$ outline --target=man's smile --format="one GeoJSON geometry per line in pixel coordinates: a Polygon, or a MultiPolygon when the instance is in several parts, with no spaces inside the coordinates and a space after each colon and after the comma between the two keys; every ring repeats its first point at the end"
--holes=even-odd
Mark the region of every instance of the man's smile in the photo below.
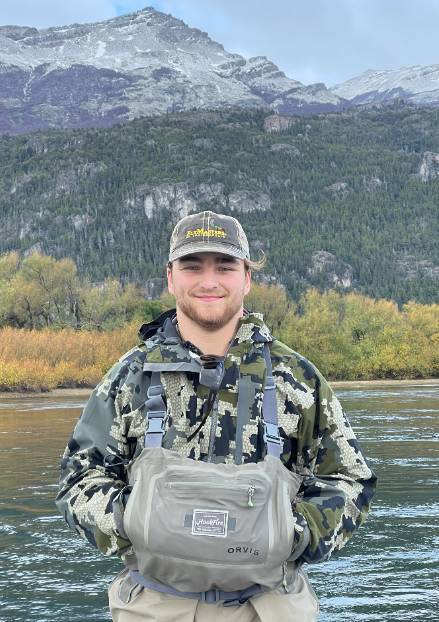
{"type": "Polygon", "coordinates": [[[205,302],[212,302],[217,301],[223,299],[223,296],[203,295],[196,295],[195,298],[200,301],[205,302]]]}

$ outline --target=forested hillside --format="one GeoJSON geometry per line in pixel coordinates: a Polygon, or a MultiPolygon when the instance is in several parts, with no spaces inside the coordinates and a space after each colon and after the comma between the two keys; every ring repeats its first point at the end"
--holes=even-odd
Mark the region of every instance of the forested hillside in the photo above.
{"type": "Polygon", "coordinates": [[[283,284],[295,300],[310,286],[359,292],[377,298],[391,298],[401,304],[411,299],[424,303],[439,302],[439,110],[394,105],[305,118],[271,116],[266,112],[197,112],[142,119],[109,129],[40,132],[18,137],[0,136],[0,253],[16,250],[23,254],[38,250],[57,258],[72,257],[81,275],[95,282],[111,277],[138,284],[163,276],[170,232],[181,215],[206,208],[238,216],[248,233],[254,258],[262,249],[269,259],[262,279],[283,284]]]}

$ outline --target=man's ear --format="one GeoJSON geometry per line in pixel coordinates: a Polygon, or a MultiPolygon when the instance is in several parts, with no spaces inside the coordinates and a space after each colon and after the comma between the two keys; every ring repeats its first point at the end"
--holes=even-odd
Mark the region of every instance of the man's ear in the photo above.
{"type": "Polygon", "coordinates": [[[173,288],[172,267],[168,266],[167,269],[167,277],[168,289],[171,294],[174,294],[173,288]]]}
{"type": "Polygon", "coordinates": [[[247,295],[249,292],[251,288],[251,270],[247,269],[245,272],[245,286],[244,295],[247,295]]]}

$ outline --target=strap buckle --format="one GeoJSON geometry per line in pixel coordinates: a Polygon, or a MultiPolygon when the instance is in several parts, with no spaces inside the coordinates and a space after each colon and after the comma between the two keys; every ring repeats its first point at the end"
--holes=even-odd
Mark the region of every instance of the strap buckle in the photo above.
{"type": "Polygon", "coordinates": [[[264,433],[263,438],[265,443],[273,443],[282,447],[283,446],[283,442],[279,434],[279,430],[277,425],[272,423],[267,423],[265,420],[263,423],[264,429],[264,433]]]}
{"type": "Polygon", "coordinates": [[[148,417],[147,419],[148,423],[147,434],[163,434],[164,431],[165,419],[167,413],[164,411],[157,411],[148,413],[148,417]]]}
{"type": "Polygon", "coordinates": [[[218,602],[222,599],[221,598],[220,590],[213,588],[204,592],[201,592],[201,602],[204,602],[209,604],[213,604],[218,602]]]}
{"type": "Polygon", "coordinates": [[[148,423],[147,434],[161,434],[163,435],[167,413],[164,409],[165,404],[162,397],[163,387],[160,385],[150,385],[147,391],[147,401],[144,403],[147,410],[147,421],[148,423]]]}

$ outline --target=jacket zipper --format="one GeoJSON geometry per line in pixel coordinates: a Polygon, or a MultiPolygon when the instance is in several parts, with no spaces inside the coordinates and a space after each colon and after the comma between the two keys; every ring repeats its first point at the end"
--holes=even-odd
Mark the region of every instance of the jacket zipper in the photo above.
{"type": "MultiPolygon", "coordinates": [[[[211,417],[211,426],[209,440],[208,454],[207,458],[207,462],[212,462],[213,457],[214,445],[215,438],[218,421],[218,407],[219,393],[216,393],[215,399],[212,410],[211,417]]],[[[228,353],[233,342],[233,338],[229,343],[226,351],[224,355],[224,363],[225,363],[228,353]]]]}
{"type": "Polygon", "coordinates": [[[214,445],[218,420],[218,393],[215,398],[212,410],[211,417],[211,426],[210,431],[208,453],[207,462],[212,462],[213,457],[214,445]]]}

